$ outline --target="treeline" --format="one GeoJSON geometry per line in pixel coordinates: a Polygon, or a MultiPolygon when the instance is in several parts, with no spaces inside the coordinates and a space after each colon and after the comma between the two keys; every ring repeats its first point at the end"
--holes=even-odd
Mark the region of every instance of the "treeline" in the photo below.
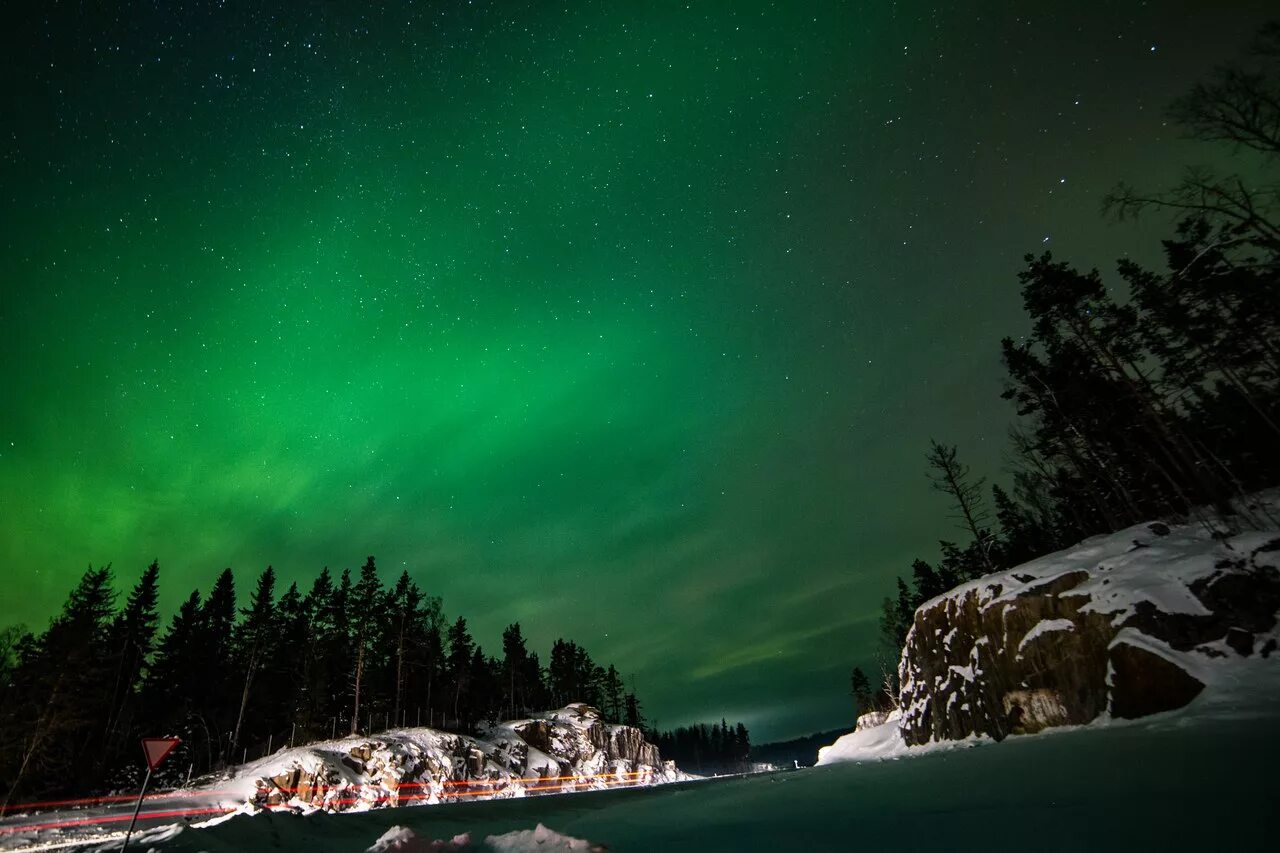
{"type": "Polygon", "coordinates": [[[1003,397],[1016,405],[1018,420],[1009,432],[1009,491],[975,478],[958,459],[955,447],[934,442],[926,458],[933,485],[947,495],[962,541],[940,543],[940,555],[932,563],[917,559],[882,606],[880,671],[873,680],[857,671],[852,687],[860,707],[875,708],[896,692],[896,662],[917,606],[962,582],[1067,546],[1089,535],[1116,530],[1157,517],[1196,518],[1215,527],[1275,524],[1243,498],[1280,481],[1280,182],[1280,24],[1266,26],[1243,61],[1224,67],[1172,105],[1169,115],[1191,138],[1227,145],[1239,172],[1194,167],[1168,192],[1146,193],[1121,184],[1105,199],[1104,208],[1119,219],[1159,211],[1173,215],[1173,234],[1163,242],[1164,269],[1152,270],[1122,258],[1112,280],[1054,259],[1049,253],[1028,257],[1019,277],[1030,333],[1000,342],[1007,377],[1003,397]]]}
{"type": "Polygon", "coordinates": [[[110,568],[87,570],[45,632],[34,634],[11,628],[0,634],[0,780],[5,780],[5,804],[14,799],[100,791],[130,780],[139,772],[138,736],[178,735],[184,742],[164,766],[161,783],[173,784],[281,746],[395,726],[432,725],[470,733],[479,722],[513,718],[578,701],[596,706],[608,721],[644,727],[641,704],[613,665],[598,665],[580,644],[556,639],[545,664],[528,646],[518,622],[503,630],[500,653],[490,656],[474,640],[463,617],[446,621],[439,598],[424,594],[405,571],[390,588],[383,586],[372,556],[354,576],[346,569],[335,579],[326,567],[303,593],[295,583],[278,595],[275,572],[270,566],[257,577],[245,607],[238,607],[233,573],[223,570],[206,595],[193,590],[162,632],[157,607],[160,566],[152,562],[117,609],[110,568]]]}
{"type": "Polygon", "coordinates": [[[848,733],[848,729],[843,727],[828,731],[815,733],[790,740],[751,746],[751,760],[755,763],[768,764],[783,768],[790,768],[797,764],[803,767],[815,766],[820,748],[831,744],[841,736],[848,733]]]}
{"type": "Polygon", "coordinates": [[[674,759],[679,767],[689,772],[701,775],[719,773],[737,773],[749,770],[751,749],[749,733],[744,724],[740,722],[731,727],[723,718],[719,725],[699,724],[654,734],[653,739],[664,759],[674,759]]]}

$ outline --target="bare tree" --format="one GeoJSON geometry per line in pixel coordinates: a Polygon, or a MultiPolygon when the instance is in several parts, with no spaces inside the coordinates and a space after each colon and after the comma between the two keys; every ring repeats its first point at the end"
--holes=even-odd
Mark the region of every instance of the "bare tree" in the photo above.
{"type": "Polygon", "coordinates": [[[1280,56],[1280,22],[1271,22],[1261,29],[1246,56],[1252,67],[1234,63],[1216,69],[1209,81],[1199,83],[1189,92],[1172,103],[1168,113],[1193,139],[1227,142],[1271,156],[1280,154],[1280,56]]]}
{"type": "MultiPolygon", "coordinates": [[[[1280,155],[1280,21],[1264,26],[1244,59],[1218,68],[1209,79],[1172,103],[1167,114],[1194,140],[1224,143],[1260,154],[1269,165],[1280,155]]],[[[1280,199],[1280,186],[1248,181],[1238,175],[1221,175],[1202,166],[1187,169],[1181,182],[1168,192],[1144,192],[1121,182],[1103,200],[1104,211],[1122,220],[1152,209],[1169,211],[1179,216],[1200,217],[1227,231],[1218,247],[1252,245],[1280,251],[1280,224],[1274,212],[1280,199]]]]}
{"type": "Polygon", "coordinates": [[[959,522],[959,527],[969,533],[977,544],[980,557],[987,574],[996,570],[990,555],[994,540],[989,528],[990,516],[981,494],[986,478],[972,479],[969,467],[958,460],[956,447],[943,445],[931,439],[931,446],[926,458],[931,471],[928,475],[934,489],[949,496],[951,500],[952,518],[959,522]]]}
{"type": "Polygon", "coordinates": [[[879,666],[881,679],[881,689],[890,704],[889,711],[897,710],[900,706],[898,677],[897,672],[897,662],[892,662],[881,654],[877,661],[879,666]]]}

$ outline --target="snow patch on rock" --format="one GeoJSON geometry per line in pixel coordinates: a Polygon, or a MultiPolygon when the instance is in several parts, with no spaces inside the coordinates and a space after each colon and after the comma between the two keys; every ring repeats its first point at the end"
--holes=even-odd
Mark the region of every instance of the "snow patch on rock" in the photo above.
{"type": "Polygon", "coordinates": [[[1022,651],[1028,643],[1032,642],[1041,636],[1057,631],[1071,631],[1075,629],[1075,623],[1068,619],[1045,619],[1037,623],[1031,630],[1026,633],[1018,645],[1018,652],[1022,651]]]}

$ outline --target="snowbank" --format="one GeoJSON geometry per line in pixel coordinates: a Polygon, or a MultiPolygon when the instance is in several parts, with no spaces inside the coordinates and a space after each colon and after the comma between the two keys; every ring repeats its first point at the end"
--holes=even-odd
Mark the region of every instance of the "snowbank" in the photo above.
{"type": "Polygon", "coordinates": [[[819,748],[817,767],[838,762],[877,760],[899,757],[906,752],[907,746],[899,731],[900,712],[894,710],[881,724],[870,726],[858,726],[854,732],[841,737],[829,746],[819,748]]]}
{"type": "Polygon", "coordinates": [[[532,830],[519,830],[497,835],[487,836],[481,846],[474,845],[470,833],[461,834],[447,840],[427,840],[406,826],[395,826],[385,832],[365,853],[431,853],[435,851],[492,851],[496,853],[571,853],[575,851],[601,851],[605,848],[585,840],[561,834],[539,824],[532,830]]]}

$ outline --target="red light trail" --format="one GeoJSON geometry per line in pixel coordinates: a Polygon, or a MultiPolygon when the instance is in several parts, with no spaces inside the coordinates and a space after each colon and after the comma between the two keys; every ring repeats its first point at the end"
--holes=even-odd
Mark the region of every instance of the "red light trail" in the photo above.
{"type": "MultiPolygon", "coordinates": [[[[500,792],[494,789],[513,787],[525,793],[565,792],[567,787],[573,791],[599,780],[605,789],[637,786],[645,772],[634,772],[486,780],[444,780],[440,785],[453,788],[484,788],[484,790],[459,790],[441,794],[444,800],[491,796],[500,792]],[[519,782],[534,783],[522,787],[519,782]]],[[[371,784],[354,785],[339,789],[346,795],[371,788],[384,795],[371,801],[354,795],[323,801],[320,808],[371,803],[396,803],[386,807],[397,807],[407,802],[427,800],[436,795],[430,792],[400,795],[399,790],[430,787],[435,782],[405,782],[392,790],[371,784]]],[[[130,813],[62,819],[40,823],[0,827],[0,836],[22,833],[117,823],[130,820],[130,813]]],[[[11,805],[4,811],[11,812],[37,810],[55,807],[86,807],[134,801],[132,796],[106,796],[100,797],[43,801],[11,805]]],[[[229,814],[241,808],[244,803],[233,806],[207,806],[144,812],[141,816],[147,820],[229,814]]],[[[198,797],[236,796],[236,792],[197,790],[155,793],[144,798],[147,802],[198,797]]],[[[290,807],[283,805],[262,806],[266,811],[291,811],[290,807]]],[[[272,793],[292,794],[298,790],[277,788],[272,793]]]]}

